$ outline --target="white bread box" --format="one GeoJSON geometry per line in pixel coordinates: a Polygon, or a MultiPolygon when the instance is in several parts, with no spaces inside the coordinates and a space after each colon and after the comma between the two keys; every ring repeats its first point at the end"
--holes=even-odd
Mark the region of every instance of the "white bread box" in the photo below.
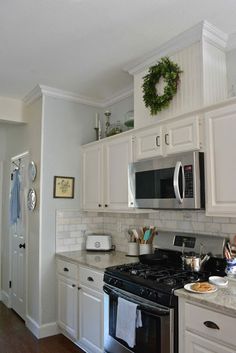
{"type": "Polygon", "coordinates": [[[111,250],[112,248],[112,240],[111,235],[107,234],[88,234],[86,240],[86,250],[105,251],[111,250]]]}

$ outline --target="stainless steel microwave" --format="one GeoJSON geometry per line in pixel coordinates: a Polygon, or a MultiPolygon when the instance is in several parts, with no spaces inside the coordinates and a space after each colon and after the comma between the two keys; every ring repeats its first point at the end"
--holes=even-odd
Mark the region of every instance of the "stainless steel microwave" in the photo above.
{"type": "Polygon", "coordinates": [[[190,152],[179,155],[168,157],[145,160],[130,164],[128,169],[129,185],[129,207],[148,209],[201,209],[205,208],[205,194],[204,171],[204,154],[201,152],[190,152]]]}

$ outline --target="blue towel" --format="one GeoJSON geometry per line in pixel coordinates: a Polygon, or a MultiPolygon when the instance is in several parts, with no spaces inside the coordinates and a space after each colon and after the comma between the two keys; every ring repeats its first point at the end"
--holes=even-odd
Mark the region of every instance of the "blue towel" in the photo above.
{"type": "Polygon", "coordinates": [[[13,224],[17,223],[17,221],[20,217],[20,181],[19,170],[17,170],[14,172],[13,179],[13,183],[11,191],[10,206],[10,223],[13,224]]]}

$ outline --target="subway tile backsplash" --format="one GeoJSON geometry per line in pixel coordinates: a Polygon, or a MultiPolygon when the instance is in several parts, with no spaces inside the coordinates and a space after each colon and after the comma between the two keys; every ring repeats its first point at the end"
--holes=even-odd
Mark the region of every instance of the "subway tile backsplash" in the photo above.
{"type": "Polygon", "coordinates": [[[128,243],[127,232],[128,229],[143,225],[153,225],[162,230],[193,233],[210,234],[225,237],[230,237],[236,234],[236,218],[212,217],[206,217],[204,211],[172,211],[162,210],[144,214],[138,213],[107,213],[85,212],[78,210],[57,210],[56,215],[56,252],[79,250],[84,249],[85,245],[85,233],[102,232],[112,234],[113,244],[116,245],[116,249],[122,251],[127,251],[127,241],[128,243]]]}

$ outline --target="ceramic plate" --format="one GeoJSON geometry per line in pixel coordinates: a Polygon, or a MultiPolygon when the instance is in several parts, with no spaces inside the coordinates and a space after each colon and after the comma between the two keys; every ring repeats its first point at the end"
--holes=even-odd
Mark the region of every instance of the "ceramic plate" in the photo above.
{"type": "Polygon", "coordinates": [[[198,291],[194,290],[191,288],[194,283],[189,283],[185,285],[184,288],[186,290],[193,293],[202,294],[208,294],[213,293],[217,291],[217,288],[215,288],[209,291],[203,292],[198,291]]]}
{"type": "Polygon", "coordinates": [[[34,161],[32,161],[29,163],[28,170],[29,180],[32,181],[34,181],[36,177],[37,173],[36,163],[35,165],[34,161]]]}
{"type": "Polygon", "coordinates": [[[227,287],[228,283],[228,280],[226,278],[218,276],[210,276],[209,278],[209,282],[220,287],[227,287]]]}
{"type": "Polygon", "coordinates": [[[37,199],[35,190],[32,188],[30,188],[28,192],[27,199],[27,204],[28,210],[33,211],[35,208],[37,199]]]}

